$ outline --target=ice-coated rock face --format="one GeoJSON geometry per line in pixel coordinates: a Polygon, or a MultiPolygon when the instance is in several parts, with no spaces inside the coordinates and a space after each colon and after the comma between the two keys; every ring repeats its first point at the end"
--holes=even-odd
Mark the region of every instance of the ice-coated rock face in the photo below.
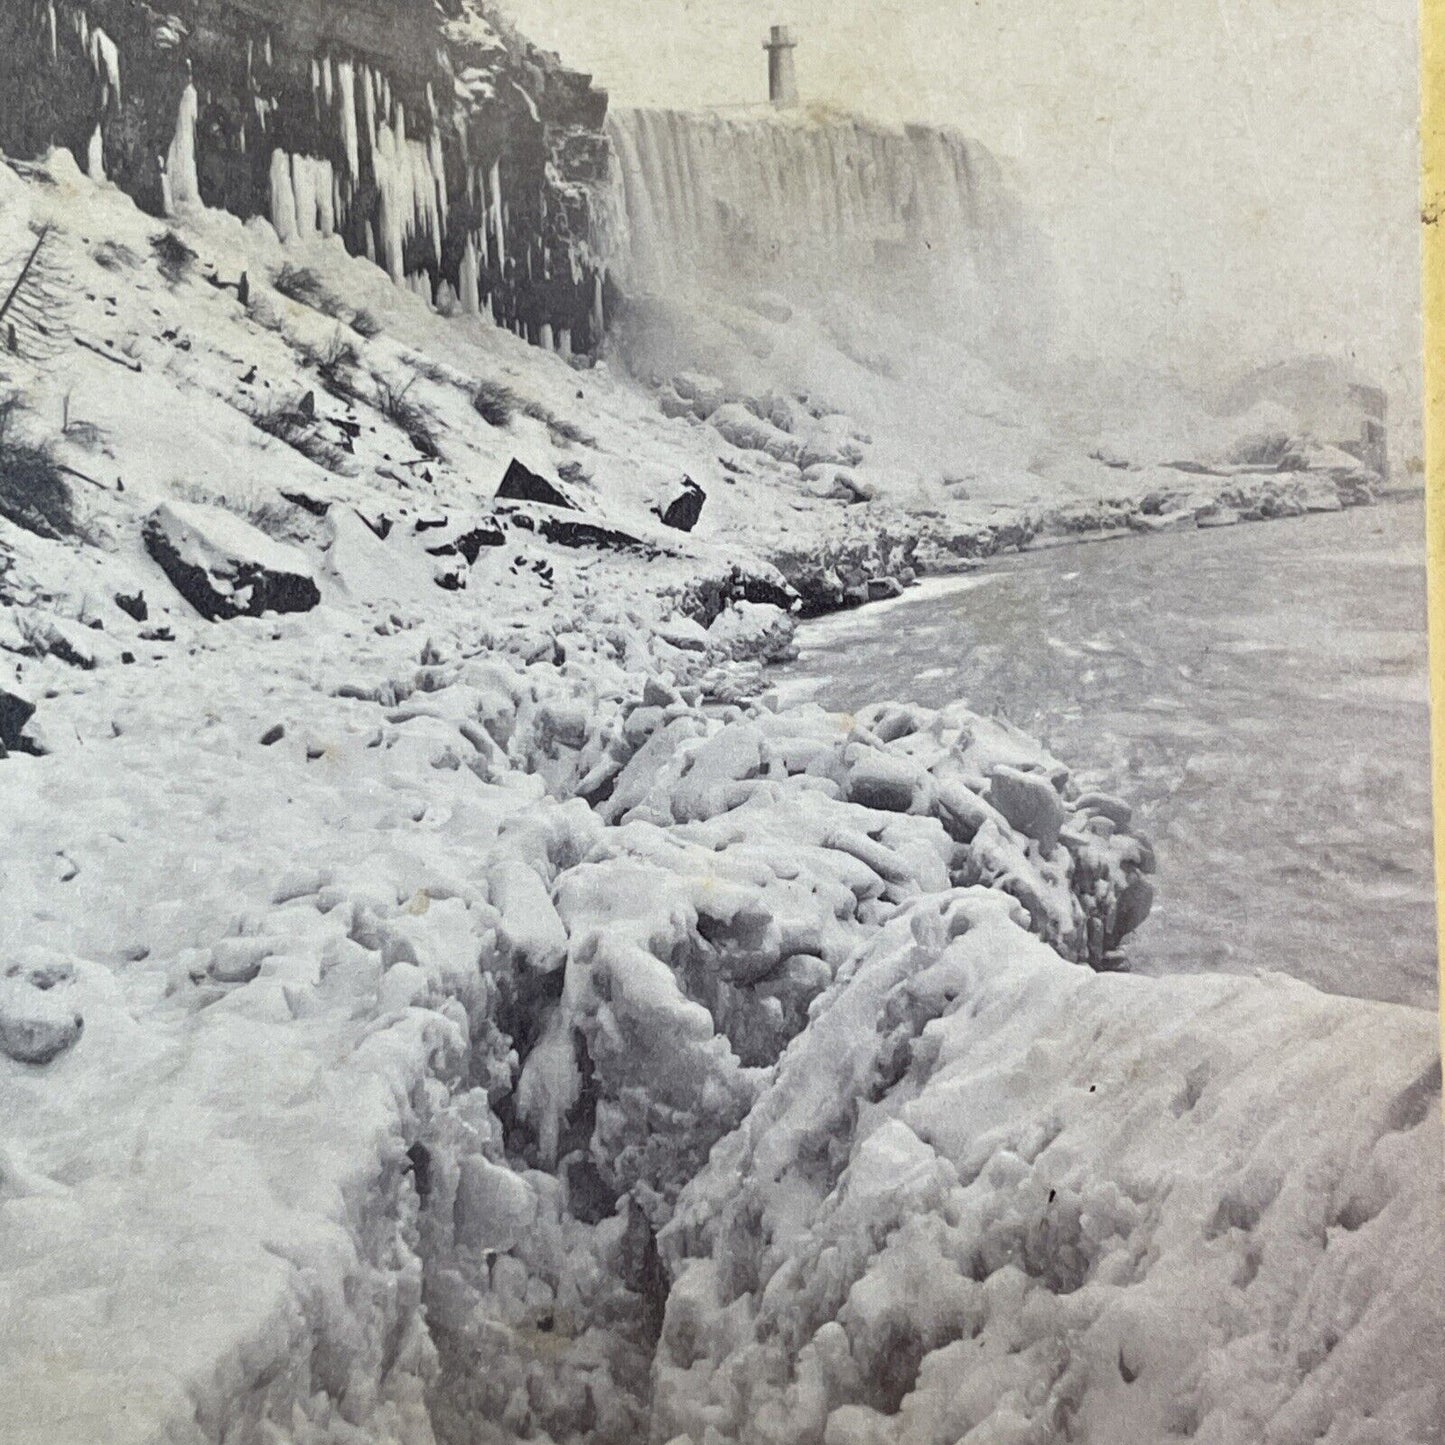
{"type": "Polygon", "coordinates": [[[805,296],[821,290],[844,293],[862,306],[887,298],[886,310],[934,330],[944,327],[984,348],[1005,333],[1013,339],[1047,325],[1048,270],[1043,250],[990,152],[953,131],[923,126],[896,128],[854,117],[614,109],[608,120],[622,209],[611,253],[622,291],[674,295],[702,282],[743,281],[758,289],[754,309],[771,320],[787,321],[791,307],[772,291],[805,296]]]}
{"type": "Polygon", "coordinates": [[[23,0],[0,18],[0,149],[24,155],[63,143],[96,178],[109,177],[156,215],[197,203],[269,219],[283,239],[335,234],[411,288],[493,319],[532,341],[567,351],[595,346],[603,326],[603,280],[592,237],[595,199],[607,180],[606,95],[529,44],[475,0],[349,0],[344,4],[179,0],[166,14],[119,0],[23,0]]]}

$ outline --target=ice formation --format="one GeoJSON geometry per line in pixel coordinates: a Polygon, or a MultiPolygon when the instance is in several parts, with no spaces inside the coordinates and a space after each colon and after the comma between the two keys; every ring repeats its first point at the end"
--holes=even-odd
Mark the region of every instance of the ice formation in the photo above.
{"type": "MultiPolygon", "coordinates": [[[[1048,1441],[1057,1437],[1435,1443],[1444,1414],[1438,1031],[1428,1011],[1332,998],[1282,977],[1145,979],[1109,972],[1151,901],[1150,854],[1122,799],[1079,789],[1065,762],[996,718],[880,701],[846,716],[780,702],[765,667],[791,649],[793,578],[822,606],[900,590],[924,555],[984,553],[1032,536],[1036,514],[953,498],[923,523],[813,493],[758,441],[863,446],[856,424],[778,395],[740,445],[601,365],[587,371],[430,305],[324,236],[324,158],[293,142],[243,151],[293,238],[201,206],[160,221],[56,152],[29,181],[0,166],[0,255],[52,220],[57,258],[75,278],[75,356],[63,376],[25,372],[30,427],[71,409],[90,423],[52,438],[75,478],[76,532],[58,539],[0,517],[3,911],[0,926],[0,1347],[7,1438],[24,1445],[284,1439],[342,1445],[487,1441],[1048,1441]],[[693,533],[664,527],[653,506],[686,475],[708,498],[693,533]],[[514,461],[578,505],[492,496],[514,461]],[[272,286],[285,263],[312,268],[326,310],[272,286]],[[197,260],[167,277],[153,250],[173,228],[197,260]],[[494,423],[478,416],[478,381],[507,403],[494,423]],[[365,306],[375,335],[340,329],[365,306]]],[[[355,101],[357,157],[392,137],[392,216],[412,257],[440,165],[425,147],[426,100],[302,59],[307,106],[355,101]]],[[[490,162],[473,170],[466,239],[480,265],[528,264],[520,194],[490,162]]],[[[224,187],[197,66],[197,131],[164,174],[224,187]]],[[[334,225],[344,228],[349,132],[338,122],[328,161],[334,225]]],[[[1216,486],[1277,498],[1296,483],[1220,476],[1216,486]]],[[[730,401],[696,374],[678,399],[730,401]]],[[[266,35],[250,66],[288,61],[266,35]]],[[[118,37],[127,97],[143,83],[118,37]]],[[[245,126],[288,124],[264,104],[245,126]]]]}

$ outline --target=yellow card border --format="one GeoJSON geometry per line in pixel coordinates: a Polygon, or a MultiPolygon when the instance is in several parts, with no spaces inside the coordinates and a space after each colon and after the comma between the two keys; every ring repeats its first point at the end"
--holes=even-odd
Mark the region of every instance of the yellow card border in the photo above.
{"type": "MultiPolygon", "coordinates": [[[[1445,753],[1445,0],[1421,0],[1420,19],[1422,83],[1421,149],[1423,166],[1421,212],[1424,318],[1424,369],[1427,545],[1432,712],[1431,716],[1436,852],[1437,934],[1441,942],[1442,981],[1445,985],[1445,909],[1438,905],[1445,896],[1445,753]]],[[[1442,1006],[1442,1037],[1445,1041],[1445,1010],[1442,1006]]]]}

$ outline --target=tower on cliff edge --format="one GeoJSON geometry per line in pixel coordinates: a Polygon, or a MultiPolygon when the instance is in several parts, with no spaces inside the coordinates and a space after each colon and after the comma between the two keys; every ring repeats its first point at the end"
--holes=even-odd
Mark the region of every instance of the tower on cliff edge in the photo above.
{"type": "Polygon", "coordinates": [[[795,106],[798,100],[793,51],[797,48],[788,27],[774,24],[771,28],[769,41],[763,45],[769,56],[769,97],[772,104],[779,107],[795,106]]]}

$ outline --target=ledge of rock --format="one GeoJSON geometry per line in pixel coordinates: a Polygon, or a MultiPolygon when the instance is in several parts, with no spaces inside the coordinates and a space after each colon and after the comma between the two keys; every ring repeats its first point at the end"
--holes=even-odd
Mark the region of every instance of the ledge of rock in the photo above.
{"type": "Polygon", "coordinates": [[[511,462],[495,494],[495,501],[511,500],[531,502],[571,510],[577,510],[577,505],[560,486],[536,473],[514,458],[511,462]]]}
{"type": "Polygon", "coordinates": [[[156,508],[147,518],[142,532],[146,548],[180,593],[203,616],[212,621],[268,612],[305,612],[316,606],[321,598],[309,562],[297,549],[277,542],[247,522],[218,510],[170,501],[156,508]]]}

